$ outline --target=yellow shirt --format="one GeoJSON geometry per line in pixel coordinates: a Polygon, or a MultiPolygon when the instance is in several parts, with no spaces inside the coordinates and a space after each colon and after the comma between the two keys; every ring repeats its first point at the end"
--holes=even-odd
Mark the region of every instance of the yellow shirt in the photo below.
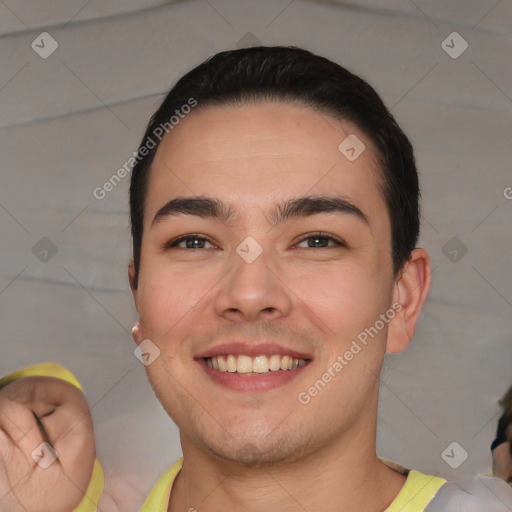
{"type": "MultiPolygon", "coordinates": [[[[384,512],[423,512],[424,510],[446,480],[438,477],[426,475],[415,470],[410,470],[406,482],[401,491],[393,502],[384,512]]],[[[141,512],[167,512],[169,499],[172,485],[176,476],[182,467],[183,463],[183,457],[177,461],[162,475],[153,488],[140,511],[141,512]]]]}

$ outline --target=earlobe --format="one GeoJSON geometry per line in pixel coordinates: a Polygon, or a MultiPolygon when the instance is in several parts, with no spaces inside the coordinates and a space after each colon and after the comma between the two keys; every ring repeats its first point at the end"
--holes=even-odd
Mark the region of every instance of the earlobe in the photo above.
{"type": "Polygon", "coordinates": [[[389,323],[386,351],[390,353],[399,353],[406,349],[414,334],[416,323],[429,291],[431,283],[430,257],[425,249],[417,248],[412,251],[410,258],[395,281],[393,293],[393,303],[398,303],[403,306],[389,323]]]}
{"type": "Polygon", "coordinates": [[[140,345],[141,341],[141,327],[139,323],[136,323],[132,328],[131,333],[134,340],[137,345],[140,345]]]}

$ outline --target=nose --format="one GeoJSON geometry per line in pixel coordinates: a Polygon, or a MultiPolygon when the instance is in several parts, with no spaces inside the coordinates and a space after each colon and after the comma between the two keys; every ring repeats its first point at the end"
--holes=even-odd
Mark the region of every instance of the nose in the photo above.
{"type": "Polygon", "coordinates": [[[233,268],[222,282],[222,285],[215,296],[215,306],[216,314],[230,320],[246,321],[271,320],[290,315],[293,305],[293,293],[285,283],[283,274],[279,269],[279,265],[273,265],[273,259],[269,250],[265,250],[252,262],[250,258],[244,259],[243,252],[233,254],[233,268]]]}

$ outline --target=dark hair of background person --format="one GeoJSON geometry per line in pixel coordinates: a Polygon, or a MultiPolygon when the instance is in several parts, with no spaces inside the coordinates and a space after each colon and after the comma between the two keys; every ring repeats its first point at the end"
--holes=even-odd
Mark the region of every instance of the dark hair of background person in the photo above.
{"type": "MultiPolygon", "coordinates": [[[[403,268],[418,240],[420,223],[419,199],[420,191],[412,145],[376,92],[366,81],[326,58],[293,46],[262,46],[222,52],[214,55],[186,74],[175,84],[149,122],[138,151],[159,126],[169,122],[170,117],[193,97],[198,102],[191,115],[204,107],[230,105],[234,106],[263,101],[288,102],[310,107],[335,119],[352,123],[368,136],[377,149],[381,186],[391,223],[391,248],[394,277],[403,268]]],[[[134,288],[138,286],[145,202],[150,168],[160,141],[143,157],[138,157],[132,171],[130,190],[130,213],[135,273],[134,288]]]]}

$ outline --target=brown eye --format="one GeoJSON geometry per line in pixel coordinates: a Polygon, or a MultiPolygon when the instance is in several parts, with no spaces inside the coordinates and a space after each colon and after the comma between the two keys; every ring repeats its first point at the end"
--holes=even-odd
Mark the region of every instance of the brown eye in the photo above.
{"type": "Polygon", "coordinates": [[[165,246],[166,249],[174,248],[187,249],[205,249],[204,244],[205,242],[213,245],[208,239],[199,235],[195,234],[187,234],[189,235],[184,235],[167,243],[165,246]],[[183,242],[185,245],[180,247],[183,242]]]}
{"type": "MultiPolygon", "coordinates": [[[[334,242],[335,246],[339,246],[346,247],[346,244],[335,238],[331,236],[322,233],[321,231],[317,233],[312,233],[305,236],[300,240],[299,244],[307,240],[312,240],[312,244],[308,243],[308,247],[303,248],[329,248],[328,244],[329,241],[334,242]]],[[[333,247],[332,245],[329,247],[333,247]]]]}

